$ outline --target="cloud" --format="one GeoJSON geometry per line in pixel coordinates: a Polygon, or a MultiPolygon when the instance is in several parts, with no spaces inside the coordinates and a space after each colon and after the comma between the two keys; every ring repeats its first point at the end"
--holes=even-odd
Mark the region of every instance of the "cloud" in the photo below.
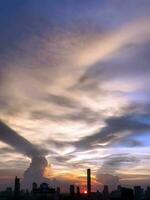
{"type": "MultiPolygon", "coordinates": [[[[13,146],[14,150],[31,157],[31,165],[27,171],[27,177],[36,167],[36,163],[43,166],[39,170],[43,174],[43,168],[47,164],[43,156],[49,156],[49,162],[55,165],[51,167],[58,168],[62,166],[67,170],[72,170],[78,166],[84,169],[85,167],[92,166],[96,172],[98,166],[103,165],[103,162],[108,165],[101,157],[110,154],[116,154],[116,151],[129,151],[135,156],[136,152],[146,153],[148,146],[143,138],[147,136],[136,138],[140,134],[149,131],[148,117],[149,113],[149,61],[149,35],[150,31],[149,26],[149,12],[150,2],[137,0],[136,4],[128,0],[124,3],[113,0],[110,2],[95,0],[87,0],[86,3],[79,0],[44,0],[23,1],[15,0],[2,0],[0,4],[0,27],[1,35],[0,39],[1,43],[0,54],[0,118],[10,126],[14,130],[11,130],[2,123],[0,127],[3,131],[0,135],[1,139],[8,144],[13,146]]],[[[6,152],[11,161],[6,164],[10,165],[14,165],[17,159],[11,156],[8,149],[2,149],[2,153],[6,152]]],[[[149,166],[145,162],[145,169],[149,166]]],[[[119,164],[119,159],[114,159],[119,164]]],[[[127,165],[131,163],[126,161],[127,165]]],[[[3,148],[1,143],[0,147],[3,148]]]]}
{"type": "Polygon", "coordinates": [[[17,151],[26,155],[30,157],[31,158],[31,162],[30,167],[26,170],[24,174],[23,185],[27,187],[29,186],[30,187],[32,182],[35,181],[40,182],[43,180],[48,180],[43,177],[44,171],[47,165],[48,165],[47,161],[43,155],[42,156],[42,151],[39,150],[36,146],[32,144],[27,140],[21,136],[5,124],[2,122],[0,122],[0,140],[12,146],[17,151]],[[32,180],[31,178],[32,176],[32,180]]]}
{"type": "Polygon", "coordinates": [[[104,185],[108,185],[110,189],[111,190],[116,189],[116,188],[121,182],[121,174],[118,173],[118,170],[121,168],[126,169],[126,167],[128,168],[137,165],[140,161],[137,157],[129,155],[129,154],[113,154],[109,156],[105,158],[104,157],[104,161],[100,169],[98,169],[96,176],[98,182],[103,184],[104,185]]]}
{"type": "Polygon", "coordinates": [[[33,182],[39,183],[44,182],[48,182],[50,181],[46,178],[44,178],[44,172],[46,168],[48,165],[48,163],[46,159],[45,158],[45,157],[38,155],[40,156],[36,155],[38,156],[34,156],[31,161],[29,168],[25,171],[23,181],[22,183],[24,188],[28,188],[29,187],[31,188],[33,182]]]}
{"type": "Polygon", "coordinates": [[[131,166],[130,167],[133,165],[134,167],[135,163],[136,163],[136,164],[140,162],[140,160],[135,156],[130,155],[126,154],[118,154],[114,155],[111,155],[107,157],[103,164],[101,168],[101,172],[117,173],[115,172],[121,167],[127,168],[126,167],[127,165],[127,167],[131,166]]]}
{"type": "Polygon", "coordinates": [[[14,152],[16,151],[12,148],[8,147],[4,147],[0,149],[0,154],[5,154],[14,152]]]}
{"type": "Polygon", "coordinates": [[[50,94],[46,97],[45,96],[45,100],[51,103],[55,104],[59,106],[72,108],[76,108],[78,106],[78,102],[74,100],[71,98],[65,96],[50,94]]]}
{"type": "Polygon", "coordinates": [[[85,137],[74,143],[79,148],[89,148],[95,145],[100,145],[106,144],[106,145],[122,138],[126,137],[126,132],[134,133],[136,130],[136,132],[145,131],[150,129],[150,125],[146,123],[143,121],[136,120],[134,113],[132,116],[132,114],[130,115],[123,116],[117,117],[111,117],[106,119],[105,122],[106,125],[100,131],[95,133],[95,134],[85,137]]]}
{"type": "Polygon", "coordinates": [[[32,157],[38,154],[39,154],[39,150],[27,140],[21,136],[9,127],[4,123],[1,120],[0,125],[0,140],[6,143],[7,144],[11,145],[13,147],[19,152],[24,154],[30,157],[32,157]]]}
{"type": "MultiPolygon", "coordinates": [[[[87,124],[95,124],[99,121],[98,118],[99,116],[100,118],[100,113],[96,112],[93,111],[88,108],[84,107],[83,107],[79,104],[78,103],[78,108],[81,107],[79,108],[81,109],[76,109],[67,113],[64,112],[64,113],[57,115],[59,114],[53,113],[48,112],[50,111],[41,110],[37,111],[33,111],[31,114],[31,118],[36,120],[39,119],[44,120],[42,119],[56,121],[61,122],[59,121],[66,122],[64,121],[81,122],[87,124]]],[[[69,105],[68,106],[69,108],[69,105]]]]}
{"type": "Polygon", "coordinates": [[[1,120],[0,122],[0,140],[10,145],[19,152],[24,154],[30,157],[34,157],[35,155],[40,154],[42,155],[43,154],[42,150],[40,151],[36,146],[32,144],[27,140],[17,133],[12,129],[4,123],[1,120]]]}
{"type": "Polygon", "coordinates": [[[131,137],[131,140],[129,136],[126,140],[125,137],[122,141],[121,140],[119,145],[127,146],[132,147],[141,147],[146,145],[140,141],[136,140],[137,139],[132,139],[131,137]]]}
{"type": "Polygon", "coordinates": [[[102,184],[104,185],[108,185],[110,190],[112,190],[116,189],[119,184],[119,177],[114,175],[108,174],[104,174],[98,173],[97,176],[97,181],[102,184]]]}

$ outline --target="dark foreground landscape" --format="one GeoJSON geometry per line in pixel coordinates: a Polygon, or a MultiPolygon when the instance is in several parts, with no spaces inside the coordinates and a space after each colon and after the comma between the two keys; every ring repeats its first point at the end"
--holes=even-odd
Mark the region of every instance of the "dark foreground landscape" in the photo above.
{"type": "Polygon", "coordinates": [[[150,187],[148,186],[145,190],[140,186],[134,186],[134,188],[129,188],[123,187],[119,184],[116,190],[109,192],[109,187],[108,185],[104,185],[103,189],[100,193],[100,191],[92,192],[91,189],[91,170],[87,168],[87,190],[81,192],[79,186],[72,185],[71,184],[69,189],[68,187],[68,193],[65,193],[61,192],[61,188],[60,187],[54,188],[50,187],[47,183],[41,183],[39,186],[35,181],[32,185],[32,191],[20,189],[21,187],[20,183],[20,179],[17,177],[15,177],[14,188],[13,190],[11,187],[6,188],[6,190],[0,192],[0,200],[52,200],[150,200],[150,187]]]}

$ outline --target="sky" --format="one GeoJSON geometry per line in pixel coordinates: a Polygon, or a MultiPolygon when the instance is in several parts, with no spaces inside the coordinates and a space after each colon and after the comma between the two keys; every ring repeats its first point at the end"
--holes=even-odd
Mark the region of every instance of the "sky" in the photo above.
{"type": "Polygon", "coordinates": [[[22,178],[22,184],[28,185],[33,181],[50,181],[51,184],[64,186],[71,183],[85,187],[86,169],[91,168],[92,172],[93,190],[99,188],[104,184],[109,184],[112,188],[119,184],[130,186],[140,184],[144,186],[150,184],[150,87],[149,83],[150,71],[150,0],[113,0],[109,1],[103,0],[6,0],[0,0],[0,185],[8,185],[16,175],[22,178]]]}

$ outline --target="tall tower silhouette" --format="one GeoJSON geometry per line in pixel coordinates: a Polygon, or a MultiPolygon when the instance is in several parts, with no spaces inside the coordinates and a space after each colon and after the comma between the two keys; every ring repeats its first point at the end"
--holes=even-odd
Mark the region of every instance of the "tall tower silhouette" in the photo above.
{"type": "Polygon", "coordinates": [[[91,169],[87,169],[87,194],[90,195],[91,193],[91,169]]]}
{"type": "Polygon", "coordinates": [[[14,194],[16,198],[19,196],[20,192],[20,180],[16,175],[15,180],[14,193],[14,194]]]}

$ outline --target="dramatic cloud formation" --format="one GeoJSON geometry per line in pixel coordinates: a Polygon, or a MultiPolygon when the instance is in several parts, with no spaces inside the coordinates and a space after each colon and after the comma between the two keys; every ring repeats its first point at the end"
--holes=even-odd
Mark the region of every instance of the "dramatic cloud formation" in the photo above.
{"type": "MultiPolygon", "coordinates": [[[[2,122],[0,122],[0,140],[13,147],[19,152],[25,155],[26,155],[32,159],[30,166],[24,174],[24,176],[23,183],[25,187],[30,186],[35,181],[38,183],[40,183],[45,180],[44,177],[44,171],[48,164],[47,161],[43,155],[42,150],[39,150],[39,149],[24,138],[18,134],[2,122]]],[[[7,149],[2,149],[5,150],[7,153],[7,149]]]]}
{"type": "Polygon", "coordinates": [[[27,188],[28,187],[32,188],[31,187],[33,182],[35,182],[39,184],[39,183],[44,182],[48,182],[48,179],[44,178],[44,174],[45,168],[46,168],[48,164],[46,159],[45,158],[45,157],[38,155],[37,156],[32,158],[32,161],[28,169],[25,171],[24,176],[23,182],[23,186],[27,188]]]}
{"type": "Polygon", "coordinates": [[[18,151],[30,157],[32,157],[38,154],[39,154],[39,150],[37,150],[35,146],[31,144],[31,143],[21,136],[14,131],[5,124],[4,123],[0,121],[0,140],[6,143],[7,144],[11,145],[13,147],[18,151]]]}
{"type": "Polygon", "coordinates": [[[150,24],[149,20],[150,14],[150,4],[148,0],[127,1],[123,2],[119,0],[106,1],[102,0],[85,1],[77,0],[4,0],[0,2],[0,109],[0,152],[1,158],[0,177],[7,182],[17,175],[23,176],[25,170],[25,178],[24,182],[28,182],[28,177],[38,180],[43,180],[42,174],[51,181],[51,184],[73,182],[84,186],[85,172],[86,168],[92,167],[93,181],[96,187],[111,180],[115,183],[128,184],[138,183],[145,185],[150,177],[149,169],[150,161],[149,157],[150,147],[150,111],[149,107],[150,95],[149,79],[150,75],[150,24]],[[33,170],[38,175],[34,177],[33,170]]]}

